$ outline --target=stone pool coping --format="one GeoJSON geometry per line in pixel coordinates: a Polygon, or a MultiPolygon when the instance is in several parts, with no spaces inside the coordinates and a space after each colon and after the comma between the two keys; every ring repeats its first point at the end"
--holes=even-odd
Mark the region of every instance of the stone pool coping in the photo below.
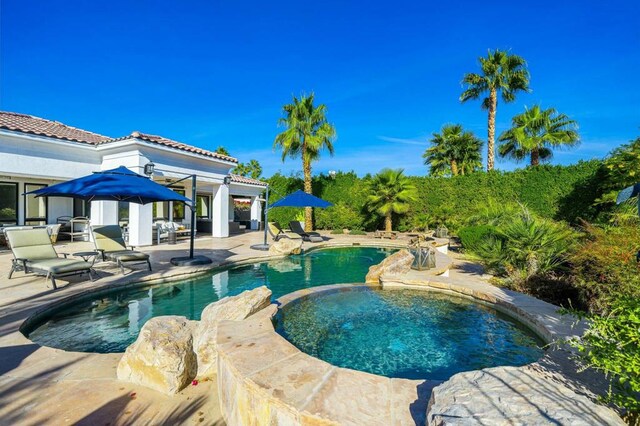
{"type": "MultiPolygon", "coordinates": [[[[259,262],[266,262],[286,258],[288,255],[273,255],[264,253],[266,255],[245,258],[200,266],[182,267],[176,267],[166,271],[152,272],[132,277],[124,276],[120,277],[106,285],[89,288],[61,298],[34,309],[19,326],[19,331],[27,339],[27,335],[51,315],[74,304],[94,298],[129,289],[141,288],[161,284],[170,284],[176,281],[191,279],[196,279],[201,276],[259,262]]],[[[327,249],[354,247],[406,249],[406,241],[386,241],[374,242],[370,241],[360,241],[339,242],[327,241],[305,248],[304,253],[327,249]]],[[[451,258],[437,251],[436,256],[436,269],[424,272],[431,274],[439,274],[451,267],[451,258]]]]}
{"type": "MultiPolygon", "coordinates": [[[[443,276],[430,281],[413,271],[401,277],[383,277],[381,287],[358,284],[339,284],[303,289],[283,296],[273,305],[244,321],[223,321],[218,326],[218,386],[223,417],[230,424],[305,424],[317,422],[324,424],[424,424],[427,416],[427,405],[433,388],[443,382],[432,380],[411,380],[390,378],[334,366],[302,352],[275,331],[272,321],[278,310],[290,304],[321,294],[377,288],[397,289],[404,288],[447,293],[460,297],[468,298],[493,307],[523,322],[548,342],[574,337],[578,331],[572,325],[576,319],[558,314],[558,307],[521,294],[478,283],[472,285],[452,282],[443,276]]],[[[557,352],[562,356],[567,356],[565,352],[557,352]]],[[[553,346],[547,351],[556,351],[553,346]]]]}
{"type": "MultiPolygon", "coordinates": [[[[122,353],[101,354],[66,351],[36,344],[19,332],[25,320],[35,314],[59,305],[63,300],[74,301],[104,290],[108,292],[138,285],[142,286],[180,279],[192,278],[219,268],[283,258],[250,249],[251,245],[262,242],[263,233],[249,232],[224,239],[196,238],[196,253],[211,257],[215,263],[206,267],[174,267],[168,262],[171,257],[184,254],[188,249],[188,243],[147,247],[141,249],[151,255],[153,273],[137,268],[124,276],[119,274],[115,264],[95,263],[101,277],[93,283],[83,277],[72,277],[59,283],[59,289],[55,291],[47,288],[43,277],[19,274],[8,280],[4,274],[0,276],[0,355],[4,361],[0,369],[0,417],[9,422],[18,423],[40,424],[54,418],[71,423],[90,420],[99,423],[129,424],[134,418],[141,422],[159,423],[163,419],[192,419],[196,422],[216,422],[220,417],[216,382],[206,382],[186,389],[178,395],[170,397],[146,388],[117,380],[115,370],[122,353]],[[137,392],[137,400],[130,398],[130,392],[137,392]],[[51,395],[57,396],[52,404],[51,395]]],[[[326,235],[324,243],[304,244],[305,250],[352,246],[402,248],[408,243],[406,238],[393,241],[383,241],[366,236],[326,235]]],[[[55,246],[60,252],[77,252],[93,248],[92,242],[61,243],[55,246]]],[[[0,269],[8,271],[12,256],[10,251],[2,251],[0,255],[0,269]]]]}

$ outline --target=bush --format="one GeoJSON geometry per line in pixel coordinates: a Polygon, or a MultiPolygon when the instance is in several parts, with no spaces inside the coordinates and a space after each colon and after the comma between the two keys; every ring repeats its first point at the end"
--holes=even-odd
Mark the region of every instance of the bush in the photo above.
{"type": "Polygon", "coordinates": [[[633,225],[627,225],[614,227],[585,224],[584,228],[586,236],[577,246],[575,251],[568,257],[571,267],[570,276],[580,293],[580,301],[591,313],[606,313],[609,309],[612,301],[619,297],[640,298],[640,268],[636,259],[636,254],[640,246],[640,227],[633,225]]]}
{"type": "MultiPolygon", "coordinates": [[[[530,167],[508,172],[491,171],[447,178],[415,176],[408,177],[418,190],[419,197],[411,203],[407,215],[392,218],[398,230],[406,231],[423,229],[427,226],[433,228],[439,225],[446,225],[452,233],[464,225],[492,224],[480,219],[484,215],[492,215],[490,203],[499,208],[506,205],[515,206],[519,202],[525,205],[539,217],[565,221],[573,223],[579,218],[591,220],[596,216],[592,206],[600,191],[598,177],[602,162],[595,160],[568,166],[546,166],[530,167]],[[470,217],[476,217],[477,223],[468,222],[470,217]]],[[[364,209],[367,198],[366,184],[371,180],[370,175],[360,178],[354,173],[338,172],[334,178],[323,175],[315,176],[312,183],[314,195],[334,203],[334,207],[325,210],[315,209],[315,226],[320,229],[335,229],[343,227],[373,231],[382,227],[382,219],[364,209]]],[[[269,204],[298,189],[303,189],[303,182],[299,175],[287,176],[277,173],[268,179],[270,186],[269,204]]],[[[289,223],[300,209],[290,208],[276,208],[269,212],[270,218],[281,223],[289,223]]]]}
{"type": "Polygon", "coordinates": [[[486,240],[491,237],[495,237],[496,231],[496,227],[489,225],[477,225],[475,226],[470,226],[462,228],[458,231],[458,237],[460,238],[462,245],[465,249],[472,250],[476,247],[482,242],[486,240]]]}
{"type": "Polygon", "coordinates": [[[576,237],[574,232],[567,225],[534,216],[526,208],[522,208],[522,212],[515,220],[495,229],[495,234],[481,241],[473,248],[472,252],[489,270],[506,279],[504,283],[520,291],[525,291],[528,283],[534,278],[543,276],[557,270],[563,265],[576,237]]]}
{"type": "Polygon", "coordinates": [[[319,229],[362,229],[362,218],[359,212],[356,211],[346,203],[341,200],[332,206],[325,209],[319,209],[315,212],[316,226],[319,229]]]}
{"type": "Polygon", "coordinates": [[[588,317],[590,325],[588,329],[581,339],[575,339],[570,343],[579,350],[580,356],[587,366],[603,372],[610,378],[613,385],[605,401],[614,403],[630,411],[627,420],[630,424],[640,424],[640,298],[620,298],[613,302],[611,312],[606,315],[592,315],[588,317]]]}

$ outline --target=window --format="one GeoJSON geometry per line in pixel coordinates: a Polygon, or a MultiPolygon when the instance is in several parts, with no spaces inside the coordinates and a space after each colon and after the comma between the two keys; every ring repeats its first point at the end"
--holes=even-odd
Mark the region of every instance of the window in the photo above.
{"type": "MultiPolygon", "coordinates": [[[[173,206],[173,220],[176,221],[180,221],[184,219],[185,217],[185,207],[184,203],[180,202],[172,202],[173,206]]],[[[171,188],[170,189],[179,194],[184,196],[185,194],[185,190],[183,189],[171,188]]]]}
{"type": "Polygon", "coordinates": [[[0,182],[0,225],[17,225],[18,215],[17,211],[18,209],[18,184],[16,183],[0,182]]]}
{"type": "Polygon", "coordinates": [[[169,203],[167,202],[157,202],[153,204],[153,215],[154,221],[157,220],[169,220],[169,203]]]}
{"type": "Polygon", "coordinates": [[[90,205],[89,201],[77,198],[73,198],[73,217],[89,217],[90,213],[90,205]]]}
{"type": "Polygon", "coordinates": [[[198,218],[210,218],[210,203],[211,197],[207,195],[197,195],[196,209],[196,213],[198,218]]]}
{"type": "MultiPolygon", "coordinates": [[[[47,222],[47,197],[41,197],[37,198],[33,195],[29,195],[25,194],[25,201],[24,224],[27,225],[45,225],[47,222]]],[[[27,183],[25,186],[25,193],[40,189],[45,187],[48,185],[42,184],[35,184],[27,183]]]]}
{"type": "Polygon", "coordinates": [[[118,217],[119,223],[123,222],[128,223],[129,219],[129,202],[119,201],[118,204],[118,217]]]}

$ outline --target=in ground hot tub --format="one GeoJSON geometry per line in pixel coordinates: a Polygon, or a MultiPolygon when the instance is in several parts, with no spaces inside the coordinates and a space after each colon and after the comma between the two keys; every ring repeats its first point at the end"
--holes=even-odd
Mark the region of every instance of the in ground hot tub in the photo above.
{"type": "Polygon", "coordinates": [[[337,366],[394,378],[445,380],[460,372],[498,366],[521,366],[535,361],[542,356],[544,342],[524,325],[490,307],[452,295],[416,290],[380,290],[359,286],[345,291],[317,293],[293,300],[283,306],[276,318],[276,331],[305,353],[337,366]]]}

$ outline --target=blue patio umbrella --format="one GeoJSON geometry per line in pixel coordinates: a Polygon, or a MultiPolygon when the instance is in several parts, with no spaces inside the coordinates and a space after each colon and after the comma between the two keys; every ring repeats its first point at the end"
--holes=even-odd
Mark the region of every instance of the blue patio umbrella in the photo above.
{"type": "Polygon", "coordinates": [[[633,197],[638,197],[638,213],[640,216],[640,197],[637,196],[640,195],[640,183],[637,183],[620,191],[617,196],[616,203],[618,205],[624,202],[633,197]]]}
{"type": "Polygon", "coordinates": [[[40,197],[44,196],[51,197],[69,197],[83,199],[89,201],[121,201],[140,204],[163,201],[176,201],[191,205],[191,200],[148,178],[131,171],[123,166],[113,169],[94,173],[90,175],[39,189],[26,193],[40,197]]]}
{"type": "MultiPolygon", "coordinates": [[[[333,204],[320,198],[316,197],[301,190],[299,190],[273,203],[273,204],[265,208],[264,229],[264,240],[263,244],[252,245],[251,248],[258,250],[268,250],[269,246],[267,242],[268,210],[275,207],[311,207],[326,208],[332,206],[333,204]]],[[[269,188],[267,186],[267,192],[266,199],[268,200],[269,188]]]]}
{"type": "MultiPolygon", "coordinates": [[[[140,204],[155,202],[170,201],[182,202],[192,209],[192,220],[189,257],[171,259],[172,264],[187,265],[199,265],[211,263],[211,259],[204,256],[194,256],[195,206],[191,199],[177,193],[162,185],[157,183],[146,177],[131,171],[123,166],[117,168],[99,172],[94,172],[93,174],[26,193],[41,197],[65,197],[78,198],[90,201],[119,201],[140,204]]],[[[195,199],[195,175],[192,175],[193,194],[195,199]]]]}
{"type": "Polygon", "coordinates": [[[333,204],[320,198],[316,197],[301,190],[299,190],[277,201],[270,206],[270,208],[277,207],[315,207],[324,208],[332,206],[333,204]]]}

